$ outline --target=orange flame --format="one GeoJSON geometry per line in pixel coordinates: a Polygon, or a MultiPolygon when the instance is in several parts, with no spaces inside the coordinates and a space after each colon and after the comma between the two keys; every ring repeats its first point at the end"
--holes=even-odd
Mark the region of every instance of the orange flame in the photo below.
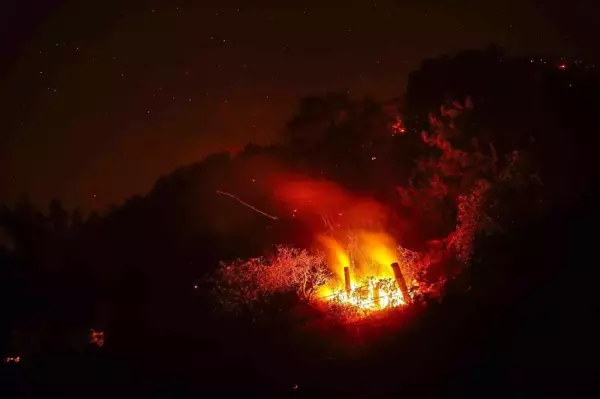
{"type": "Polygon", "coordinates": [[[319,290],[319,297],[324,301],[369,312],[382,310],[400,306],[406,303],[395,279],[391,264],[397,261],[396,247],[394,239],[385,233],[366,231],[353,232],[347,249],[335,239],[329,236],[319,236],[319,242],[325,247],[328,257],[328,262],[335,277],[319,290]],[[350,268],[350,292],[345,291],[344,270],[345,266],[350,268]]]}
{"type": "Polygon", "coordinates": [[[390,264],[400,261],[396,250],[397,246],[395,240],[389,235],[384,233],[389,213],[385,206],[373,199],[368,197],[353,195],[335,183],[322,179],[314,179],[300,175],[280,174],[272,177],[275,196],[290,208],[293,218],[301,219],[304,214],[307,224],[315,221],[308,216],[321,216],[322,221],[330,235],[322,235],[317,237],[319,243],[326,251],[328,265],[335,276],[317,290],[317,296],[326,303],[339,304],[349,308],[369,311],[374,311],[399,306],[405,303],[393,270],[390,264]],[[349,277],[347,282],[344,272],[345,267],[349,272],[349,277]],[[343,239],[338,235],[346,235],[343,239]]]}

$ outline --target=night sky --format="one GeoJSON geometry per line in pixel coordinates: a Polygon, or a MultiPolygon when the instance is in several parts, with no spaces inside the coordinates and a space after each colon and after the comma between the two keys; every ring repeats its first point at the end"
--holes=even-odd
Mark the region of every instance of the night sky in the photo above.
{"type": "Polygon", "coordinates": [[[150,189],[156,178],[216,150],[239,148],[250,140],[261,144],[276,140],[286,120],[291,117],[301,96],[345,89],[355,96],[370,94],[379,100],[403,95],[408,73],[424,59],[467,48],[482,48],[495,41],[512,53],[548,53],[570,55],[574,51],[589,51],[591,41],[577,49],[572,43],[580,36],[588,37],[584,29],[575,29],[563,7],[548,8],[532,1],[376,1],[340,1],[326,7],[326,1],[264,1],[253,7],[249,1],[180,2],[14,0],[12,6],[3,5],[0,18],[2,61],[0,68],[0,202],[13,201],[25,193],[38,205],[44,205],[53,197],[61,198],[67,207],[79,206],[85,210],[100,209],[150,189]]]}

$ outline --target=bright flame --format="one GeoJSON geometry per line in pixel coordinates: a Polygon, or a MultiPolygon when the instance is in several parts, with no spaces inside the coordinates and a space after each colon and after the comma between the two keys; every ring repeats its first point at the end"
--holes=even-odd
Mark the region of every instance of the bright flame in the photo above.
{"type": "Polygon", "coordinates": [[[344,267],[349,267],[351,262],[347,250],[342,247],[336,240],[329,236],[322,235],[318,237],[320,242],[327,250],[327,260],[329,265],[337,265],[332,270],[337,278],[343,281],[344,277],[344,267]]]}
{"type": "Polygon", "coordinates": [[[358,233],[358,251],[354,250],[361,256],[357,256],[359,263],[359,277],[364,278],[372,277],[387,278],[394,278],[393,270],[390,265],[397,261],[396,246],[395,241],[389,235],[382,233],[376,233],[363,231],[358,233]]]}
{"type": "Polygon", "coordinates": [[[400,306],[406,303],[395,277],[391,264],[397,261],[396,246],[395,241],[387,234],[368,231],[359,231],[353,233],[347,249],[331,236],[319,236],[320,243],[325,246],[327,252],[329,265],[335,277],[319,290],[319,297],[325,301],[369,312],[382,310],[400,306]],[[344,271],[345,266],[349,268],[350,274],[350,291],[346,291],[344,271]]]}

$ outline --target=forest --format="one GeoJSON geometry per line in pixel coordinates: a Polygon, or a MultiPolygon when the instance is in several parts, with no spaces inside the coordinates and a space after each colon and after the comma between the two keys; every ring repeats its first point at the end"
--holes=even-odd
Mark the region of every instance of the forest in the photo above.
{"type": "Polygon", "coordinates": [[[138,394],[243,393],[284,396],[336,395],[349,392],[376,397],[397,393],[437,396],[445,394],[572,393],[591,383],[592,372],[585,365],[592,359],[594,284],[591,219],[596,207],[593,185],[597,174],[594,118],[600,105],[598,67],[584,61],[544,56],[514,56],[493,45],[485,50],[470,50],[426,60],[410,75],[405,92],[388,101],[353,97],[346,93],[325,93],[303,98],[276,145],[247,144],[239,153],[217,153],[158,178],[151,191],[99,212],[65,209],[58,198],[45,209],[36,209],[28,198],[0,207],[0,277],[2,384],[22,395],[44,392],[101,397],[117,389],[138,394]],[[406,254],[417,254],[412,268],[400,262],[410,286],[410,303],[380,321],[349,324],[311,305],[331,273],[328,241],[348,248],[354,240],[390,240],[406,254]]]}

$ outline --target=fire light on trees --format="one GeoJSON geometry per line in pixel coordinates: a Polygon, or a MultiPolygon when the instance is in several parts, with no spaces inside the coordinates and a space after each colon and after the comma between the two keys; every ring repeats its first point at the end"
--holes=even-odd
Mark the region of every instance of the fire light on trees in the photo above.
{"type": "Polygon", "coordinates": [[[385,234],[366,231],[358,231],[351,234],[346,246],[331,236],[325,235],[318,237],[324,252],[303,250],[279,246],[273,256],[257,258],[221,265],[217,273],[217,292],[220,302],[227,308],[234,310],[241,307],[250,307],[254,304],[267,300],[277,293],[294,292],[303,300],[325,310],[347,315],[357,315],[366,316],[370,313],[403,306],[411,302],[411,293],[420,290],[415,271],[417,256],[410,251],[397,249],[393,239],[385,234]]]}
{"type": "MultiPolygon", "coordinates": [[[[502,208],[498,204],[501,194],[505,195],[518,185],[528,184],[532,175],[515,149],[508,154],[486,137],[478,137],[468,129],[474,106],[468,96],[463,103],[455,101],[440,108],[440,113],[430,114],[430,129],[420,134],[425,147],[407,184],[395,186],[399,199],[387,203],[363,193],[354,193],[325,178],[278,172],[266,180],[283,213],[289,212],[297,223],[302,223],[312,231],[321,252],[279,247],[274,255],[221,265],[216,276],[219,301],[229,305],[247,305],[269,299],[278,293],[295,292],[301,300],[325,311],[339,315],[347,321],[402,307],[425,298],[443,295],[443,284],[459,274],[470,263],[477,234],[493,232],[499,223],[502,208]],[[420,250],[415,252],[400,246],[395,237],[420,250]]],[[[399,119],[395,129],[404,128],[399,119]]]]}
{"type": "Polygon", "coordinates": [[[275,294],[289,292],[295,292],[299,298],[305,301],[309,301],[313,299],[318,287],[322,286],[331,277],[331,273],[326,264],[324,256],[320,253],[312,253],[304,249],[291,248],[279,246],[272,256],[255,258],[244,261],[238,261],[231,264],[222,263],[217,271],[216,278],[216,288],[219,300],[227,308],[233,310],[242,307],[251,307],[254,303],[264,301],[275,294]]]}

